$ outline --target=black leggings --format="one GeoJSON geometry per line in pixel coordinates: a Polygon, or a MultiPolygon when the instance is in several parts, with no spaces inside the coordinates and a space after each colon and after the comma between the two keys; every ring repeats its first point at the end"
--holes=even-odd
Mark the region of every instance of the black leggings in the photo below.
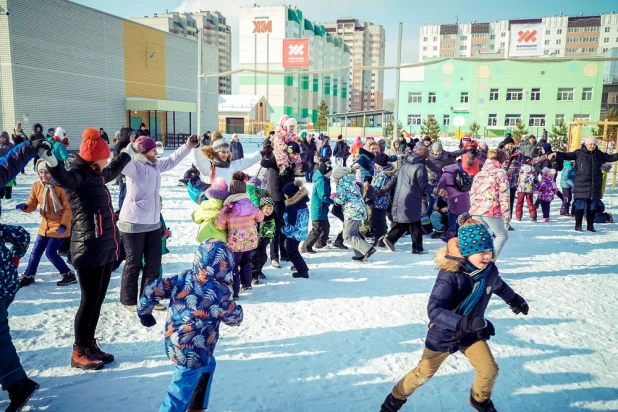
{"type": "Polygon", "coordinates": [[[80,305],[76,314],[74,326],[75,332],[75,344],[79,346],[85,346],[94,340],[101,309],[109,284],[112,272],[113,262],[106,264],[107,265],[91,268],[77,269],[77,274],[79,281],[81,292],[81,298],[80,305]]]}

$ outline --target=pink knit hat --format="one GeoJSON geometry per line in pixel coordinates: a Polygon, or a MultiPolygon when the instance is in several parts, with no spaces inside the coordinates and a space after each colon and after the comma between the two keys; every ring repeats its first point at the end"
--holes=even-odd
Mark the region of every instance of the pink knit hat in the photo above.
{"type": "Polygon", "coordinates": [[[225,200],[229,196],[228,185],[223,177],[216,177],[210,187],[206,190],[206,194],[207,198],[212,198],[221,200],[225,200]]]}
{"type": "Polygon", "coordinates": [[[137,145],[139,151],[143,154],[147,153],[152,150],[157,148],[156,147],[156,142],[151,138],[147,136],[140,136],[135,142],[137,145]]]}

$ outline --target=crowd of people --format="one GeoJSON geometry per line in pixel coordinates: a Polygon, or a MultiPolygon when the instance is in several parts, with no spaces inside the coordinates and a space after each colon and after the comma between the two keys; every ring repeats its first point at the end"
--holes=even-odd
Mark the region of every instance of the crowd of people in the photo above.
{"type": "Polygon", "coordinates": [[[493,292],[502,298],[515,313],[528,314],[528,304],[500,278],[496,265],[515,220],[522,220],[524,201],[534,223],[540,206],[544,223],[549,221],[553,196],[562,197],[561,215],[574,217],[576,231],[582,231],[585,216],[587,231],[595,232],[594,221],[603,217],[603,172],[618,156],[601,152],[594,137],[586,138],[581,148],[573,152],[554,152],[550,144],[531,136],[518,143],[508,134],[495,150],[486,144],[464,136],[458,150],[446,151],[439,140],[398,138],[388,145],[384,138],[356,138],[350,147],[341,135],[332,144],[328,136],[296,131],[296,120],[285,115],[257,153],[245,154],[237,135],[228,143],[219,131],[191,137],[168,157],[158,158],[155,142],[143,123],[139,130],[124,128],[115,134],[113,154],[104,129],[88,128],[83,132],[78,154],[68,156],[64,128],[50,129],[45,137],[40,123],[28,139],[18,123],[10,144],[7,132],[0,133],[0,168],[3,196],[11,197],[10,184],[33,157],[38,180],[33,184],[29,198],[15,207],[28,214],[39,208],[41,223],[26,269],[18,276],[19,261],[27,252],[30,241],[28,232],[19,226],[0,224],[0,266],[0,346],[4,355],[0,370],[2,388],[9,393],[11,412],[21,409],[39,386],[25,375],[10,337],[7,310],[19,288],[33,284],[43,252],[61,275],[59,287],[79,283],[82,298],[75,317],[71,367],[95,371],[114,361],[114,355],[103,351],[94,337],[112,272],[123,264],[119,302],[148,328],[157,324],[152,311],[168,309],[160,301],[170,299],[165,331],[166,351],[176,368],[161,411],[205,410],[216,365],[213,355],[221,321],[230,326],[242,323],[241,293],[266,280],[263,270],[268,260],[276,270],[289,261],[293,278],[309,279],[310,271],[304,257],[328,248],[352,249],[351,260],[366,262],[380,249],[393,251],[401,237],[411,235],[413,255],[427,254],[423,236],[442,239],[446,246],[435,253],[439,272],[428,306],[430,324],[420,364],[395,386],[380,408],[385,412],[397,411],[415,390],[430,379],[449,354],[461,350],[477,371],[468,402],[478,411],[495,411],[490,397],[498,369],[486,341],[495,333],[484,313],[493,292]],[[162,216],[161,174],[171,170],[190,155],[193,164],[181,180],[196,205],[191,219],[196,223],[196,252],[192,267],[177,275],[163,274],[161,262],[170,233],[162,216]],[[118,209],[106,185],[113,181],[119,185],[118,209]],[[331,240],[331,219],[340,220],[344,229],[331,240]],[[259,170],[251,177],[246,170],[259,163],[259,170]]]}

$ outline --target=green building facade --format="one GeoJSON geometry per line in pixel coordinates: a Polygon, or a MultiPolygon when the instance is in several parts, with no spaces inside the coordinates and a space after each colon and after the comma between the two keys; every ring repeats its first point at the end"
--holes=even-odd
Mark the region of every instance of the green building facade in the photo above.
{"type": "MultiPolygon", "coordinates": [[[[441,135],[467,134],[472,123],[477,122],[480,127],[479,134],[483,136],[500,136],[512,130],[520,120],[531,134],[540,136],[544,128],[551,134],[551,127],[562,121],[566,123],[573,119],[599,120],[603,85],[604,63],[584,60],[544,61],[540,59],[523,61],[511,60],[491,60],[471,61],[451,59],[419,67],[402,70],[399,104],[399,120],[407,131],[420,134],[421,122],[433,115],[441,128],[441,135]]],[[[584,133],[589,133],[591,128],[584,128],[584,133]]]]}

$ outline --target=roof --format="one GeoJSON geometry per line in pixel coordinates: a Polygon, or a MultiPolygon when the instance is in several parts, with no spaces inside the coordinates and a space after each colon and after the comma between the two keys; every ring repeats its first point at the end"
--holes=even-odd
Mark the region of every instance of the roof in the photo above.
{"type": "Polygon", "coordinates": [[[218,95],[218,111],[230,113],[230,112],[245,113],[252,111],[257,104],[262,100],[264,101],[268,111],[272,114],[272,109],[263,95],[218,95]]]}

